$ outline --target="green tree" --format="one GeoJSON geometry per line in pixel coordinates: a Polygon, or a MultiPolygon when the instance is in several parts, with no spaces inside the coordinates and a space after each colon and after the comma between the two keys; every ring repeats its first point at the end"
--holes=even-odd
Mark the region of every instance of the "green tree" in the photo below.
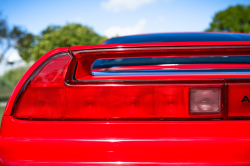
{"type": "Polygon", "coordinates": [[[29,38],[27,35],[28,40],[25,39],[27,43],[26,44],[25,46],[21,45],[19,48],[19,53],[22,58],[27,61],[32,60],[36,60],[42,56],[42,55],[51,50],[55,48],[69,46],[90,45],[92,45],[99,44],[107,38],[104,37],[99,35],[93,31],[93,29],[86,26],[82,26],[81,24],[76,24],[72,23],[74,24],[68,24],[65,26],[49,26],[44,30],[42,32],[40,36],[36,36],[34,42],[32,36],[29,38]]]}
{"type": "Polygon", "coordinates": [[[1,50],[0,55],[0,63],[4,56],[8,51],[9,50],[13,48],[17,48],[23,45],[23,47],[25,42],[27,37],[33,40],[29,42],[33,42],[34,41],[34,37],[32,34],[28,33],[18,26],[13,26],[15,27],[11,28],[8,27],[6,19],[3,18],[1,12],[0,15],[0,46],[1,50]]]}
{"type": "Polygon", "coordinates": [[[10,83],[11,88],[13,88],[14,90],[14,88],[17,84],[24,74],[28,69],[31,66],[24,66],[22,67],[21,67],[7,71],[4,75],[0,77],[1,78],[2,78],[8,82],[10,83]]]}
{"type": "Polygon", "coordinates": [[[214,17],[213,16],[213,20],[210,24],[210,27],[205,31],[217,31],[236,32],[244,32],[249,33],[250,31],[250,6],[238,5],[236,6],[231,6],[226,9],[226,10],[216,13],[214,17]]]}
{"type": "Polygon", "coordinates": [[[26,67],[21,67],[11,70],[7,71],[3,76],[0,76],[0,101],[7,101],[9,97],[15,86],[16,86],[18,82],[27,70],[28,70],[29,66],[24,66],[26,67]]]}

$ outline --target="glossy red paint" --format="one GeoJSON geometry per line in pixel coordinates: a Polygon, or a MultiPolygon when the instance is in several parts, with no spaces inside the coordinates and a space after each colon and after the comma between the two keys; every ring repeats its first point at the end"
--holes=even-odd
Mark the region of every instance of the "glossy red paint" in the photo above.
{"type": "Polygon", "coordinates": [[[3,119],[0,144],[0,154],[2,163],[17,165],[102,165],[250,165],[250,135],[247,131],[250,126],[250,121],[164,121],[127,121],[123,122],[115,121],[65,121],[61,122],[55,121],[32,121],[12,119],[14,118],[6,115],[3,119]]]}
{"type": "MultiPolygon", "coordinates": [[[[47,59],[57,53],[63,52],[67,52],[69,48],[61,48],[47,53],[32,66],[20,81],[14,91],[7,105],[3,118],[0,133],[0,164],[3,165],[250,165],[250,134],[248,131],[250,124],[250,120],[226,120],[226,118],[190,121],[133,121],[129,120],[125,121],[75,121],[23,120],[15,119],[12,115],[13,106],[18,94],[26,81],[35,70],[47,59]]],[[[192,82],[200,80],[208,86],[219,83],[225,93],[222,101],[227,101],[227,92],[235,94],[237,93],[230,91],[231,81],[236,79],[236,84],[240,85],[237,78],[245,79],[250,78],[250,76],[245,74],[239,75],[235,74],[221,75],[209,74],[211,75],[185,75],[165,76],[161,75],[149,76],[95,76],[89,75],[78,78],[79,84],[93,84],[101,86],[100,83],[108,82],[110,83],[122,81],[123,84],[131,83],[131,81],[138,82],[152,81],[165,84],[164,81],[173,82],[179,80],[192,82]]],[[[96,50],[105,48],[134,48],[177,46],[200,46],[250,45],[250,42],[194,42],[190,43],[157,43],[112,45],[84,46],[71,47],[71,51],[86,50],[96,50]]],[[[76,106],[75,108],[69,108],[68,111],[73,111],[80,108],[76,106]]],[[[65,85],[65,90],[73,86],[69,84],[65,85]]],[[[81,92],[75,87],[75,93],[81,92]]],[[[227,105],[223,105],[223,109],[227,110],[227,105]]],[[[69,101],[65,97],[65,102],[69,101]]]]}

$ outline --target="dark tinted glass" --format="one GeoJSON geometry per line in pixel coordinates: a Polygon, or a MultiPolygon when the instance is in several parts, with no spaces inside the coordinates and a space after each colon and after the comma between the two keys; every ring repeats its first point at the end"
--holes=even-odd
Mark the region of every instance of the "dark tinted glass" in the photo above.
{"type": "Polygon", "coordinates": [[[162,42],[191,42],[210,41],[250,41],[250,35],[248,34],[244,34],[224,33],[167,33],[165,34],[150,34],[144,35],[126,36],[122,37],[112,38],[104,42],[103,44],[112,44],[139,43],[143,43],[162,42]]]}
{"type": "Polygon", "coordinates": [[[183,75],[190,74],[188,75],[199,74],[205,75],[210,74],[250,74],[250,69],[171,69],[173,70],[170,69],[166,70],[137,70],[113,71],[95,71],[92,73],[96,76],[115,76],[120,75],[118,76],[127,75],[183,75]]]}
{"type": "Polygon", "coordinates": [[[94,68],[107,68],[121,66],[129,66],[150,65],[171,64],[250,64],[250,56],[224,56],[216,57],[210,56],[208,57],[168,57],[148,58],[134,58],[114,59],[110,59],[98,60],[94,62],[93,67],[94,68]]]}

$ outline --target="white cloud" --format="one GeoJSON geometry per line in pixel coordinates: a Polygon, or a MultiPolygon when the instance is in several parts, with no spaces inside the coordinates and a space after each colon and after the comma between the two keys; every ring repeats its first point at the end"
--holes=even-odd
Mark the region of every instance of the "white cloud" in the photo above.
{"type": "Polygon", "coordinates": [[[133,26],[121,27],[117,26],[113,26],[109,28],[104,32],[106,36],[110,38],[111,37],[117,36],[118,34],[118,36],[131,35],[141,33],[147,22],[145,19],[140,19],[138,23],[133,26]]]}
{"type": "Polygon", "coordinates": [[[105,1],[101,3],[101,6],[105,9],[110,10],[116,12],[118,12],[124,10],[132,10],[136,9],[141,6],[145,4],[147,4],[151,3],[156,0],[107,0],[109,1],[105,1]]]}

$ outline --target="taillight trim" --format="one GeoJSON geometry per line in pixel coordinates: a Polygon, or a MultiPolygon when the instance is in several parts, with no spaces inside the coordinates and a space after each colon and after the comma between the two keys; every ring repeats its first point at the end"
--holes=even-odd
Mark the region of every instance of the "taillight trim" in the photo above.
{"type": "MultiPolygon", "coordinates": [[[[125,79],[121,80],[111,79],[109,80],[80,80],[82,81],[76,80],[70,80],[72,81],[67,80],[65,83],[69,86],[80,86],[88,84],[90,84],[94,86],[99,85],[102,83],[109,84],[114,84],[112,83],[119,84],[125,84],[129,83],[142,84],[150,84],[155,83],[159,84],[172,83],[182,83],[193,84],[194,82],[201,83],[223,83],[224,81],[224,79],[125,79]]],[[[102,85],[100,86],[104,86],[106,85],[102,85]]]]}

